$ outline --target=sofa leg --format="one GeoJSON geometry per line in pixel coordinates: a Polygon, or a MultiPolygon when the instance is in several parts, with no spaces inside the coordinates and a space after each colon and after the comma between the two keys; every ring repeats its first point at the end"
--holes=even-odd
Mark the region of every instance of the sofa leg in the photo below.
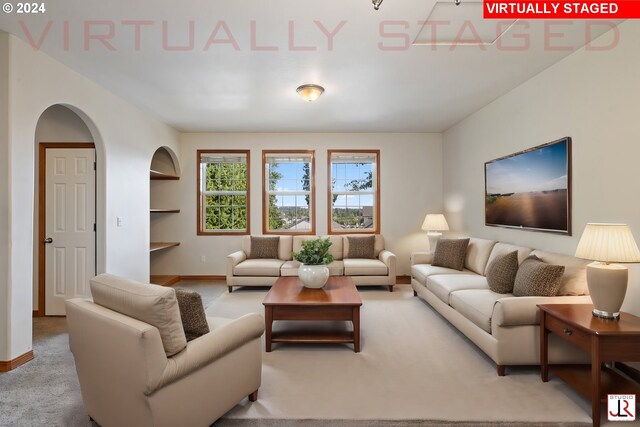
{"type": "Polygon", "coordinates": [[[393,292],[394,288],[394,287],[393,285],[389,285],[388,288],[389,288],[389,292],[393,292]]]}
{"type": "Polygon", "coordinates": [[[416,297],[419,295],[417,293],[414,289],[413,291],[413,296],[416,297]]]}
{"type": "Polygon", "coordinates": [[[228,292],[231,293],[233,292],[233,286],[228,286],[228,292]]]}
{"type": "Polygon", "coordinates": [[[249,401],[254,402],[257,400],[258,394],[258,390],[257,390],[253,392],[248,396],[249,401]]]}
{"type": "Polygon", "coordinates": [[[506,372],[506,365],[495,365],[497,366],[497,370],[498,376],[505,376],[506,372]]]}

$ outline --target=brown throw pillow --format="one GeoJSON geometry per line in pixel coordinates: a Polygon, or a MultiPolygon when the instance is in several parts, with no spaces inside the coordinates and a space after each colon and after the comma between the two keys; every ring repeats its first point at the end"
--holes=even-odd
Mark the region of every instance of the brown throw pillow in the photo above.
{"type": "Polygon", "coordinates": [[[347,258],[362,258],[371,259],[375,258],[375,236],[347,236],[349,247],[347,255],[347,258]]]}
{"type": "Polygon", "coordinates": [[[260,258],[273,259],[277,259],[279,254],[279,236],[269,237],[257,237],[251,236],[251,246],[250,253],[248,256],[249,259],[256,259],[260,258]]]}
{"type": "Polygon", "coordinates": [[[546,264],[533,254],[523,261],[518,270],[515,281],[513,293],[516,296],[556,296],[560,287],[565,267],[561,265],[556,265],[546,264]]]}
{"type": "Polygon", "coordinates": [[[175,289],[177,299],[181,318],[187,342],[204,335],[209,333],[209,329],[204,308],[201,297],[197,292],[181,289],[175,289]]]}
{"type": "Polygon", "coordinates": [[[464,239],[439,239],[438,243],[437,243],[433,259],[432,265],[454,269],[460,271],[464,269],[467,248],[469,243],[469,238],[464,239]]]}
{"type": "Polygon", "coordinates": [[[518,255],[516,250],[505,255],[498,257],[491,262],[487,268],[486,272],[486,276],[489,287],[493,292],[504,294],[513,292],[514,284],[518,270],[518,255]]]}

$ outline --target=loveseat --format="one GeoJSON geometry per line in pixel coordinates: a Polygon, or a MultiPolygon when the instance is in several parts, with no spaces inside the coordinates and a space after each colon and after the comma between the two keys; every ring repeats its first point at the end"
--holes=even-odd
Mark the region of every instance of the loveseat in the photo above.
{"type": "MultiPolygon", "coordinates": [[[[243,236],[242,243],[242,249],[227,256],[227,270],[226,275],[229,292],[233,291],[233,286],[272,286],[279,276],[297,276],[300,263],[294,260],[292,254],[301,250],[303,240],[319,238],[316,236],[299,236],[281,235],[279,239],[278,258],[251,258],[252,251],[251,244],[253,236],[243,236]]],[[[396,281],[396,256],[384,248],[384,239],[382,235],[375,235],[374,258],[349,258],[349,237],[357,237],[344,235],[321,236],[328,237],[332,243],[330,251],[335,261],[328,265],[331,276],[351,276],[357,286],[387,286],[392,293],[396,281]]]]}
{"type": "MultiPolygon", "coordinates": [[[[591,303],[586,284],[586,266],[588,262],[577,258],[479,238],[469,239],[463,271],[432,265],[433,253],[425,252],[414,252],[411,256],[411,282],[415,295],[423,299],[475,344],[496,363],[498,375],[503,376],[507,365],[540,365],[540,337],[538,304],[571,303],[582,304],[591,303]],[[532,296],[517,296],[490,291],[485,273],[492,260],[517,250],[518,264],[530,255],[535,255],[545,263],[566,266],[557,296],[546,297],[532,296]]],[[[549,335],[549,363],[588,363],[588,355],[565,341],[549,335]]]]}

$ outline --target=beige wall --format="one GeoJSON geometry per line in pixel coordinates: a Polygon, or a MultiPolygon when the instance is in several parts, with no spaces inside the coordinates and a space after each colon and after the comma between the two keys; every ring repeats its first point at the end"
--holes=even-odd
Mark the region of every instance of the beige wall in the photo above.
{"type": "Polygon", "coordinates": [[[426,236],[420,229],[425,213],[442,211],[442,143],[440,134],[341,134],[337,133],[309,134],[267,134],[247,133],[230,134],[201,133],[182,135],[181,147],[182,177],[179,182],[165,182],[167,198],[164,202],[168,206],[180,205],[180,214],[167,214],[152,222],[152,234],[155,238],[181,241],[181,246],[157,254],[152,257],[152,270],[154,274],[225,275],[225,257],[230,253],[240,249],[240,237],[214,236],[196,236],[196,149],[251,149],[251,230],[253,234],[262,234],[261,153],[262,149],[312,149],[316,151],[316,226],[318,234],[327,234],[327,149],[344,148],[381,149],[381,230],[386,240],[388,248],[398,255],[398,274],[409,274],[409,255],[412,250],[425,250],[428,246],[426,236]],[[201,263],[202,255],[206,260],[201,263]]]}
{"type": "MultiPolygon", "coordinates": [[[[573,254],[586,222],[621,222],[631,224],[636,240],[640,243],[640,207],[638,167],[640,156],[640,86],[638,82],[640,21],[626,21],[620,27],[620,41],[615,49],[604,51],[578,51],[477,112],[444,133],[444,202],[450,224],[454,229],[478,236],[506,241],[557,252],[573,254]],[[484,226],[484,162],[560,138],[571,135],[573,143],[573,237],[484,226]]],[[[640,273],[635,265],[631,270],[630,287],[624,307],[640,315],[640,273]]]]}
{"type": "Polygon", "coordinates": [[[179,137],[176,131],[114,95],[88,79],[14,37],[0,34],[0,95],[5,81],[2,70],[9,64],[8,95],[0,97],[0,125],[4,111],[8,112],[7,126],[0,126],[0,139],[0,162],[8,162],[0,170],[8,175],[1,180],[0,251],[8,250],[6,256],[0,256],[0,263],[7,262],[8,266],[1,269],[0,290],[0,305],[0,361],[10,360],[31,350],[32,338],[33,276],[33,233],[35,158],[35,137],[38,120],[47,107],[58,104],[67,105],[83,118],[96,143],[98,160],[98,269],[146,281],[149,273],[148,251],[149,227],[149,167],[153,153],[160,146],[166,145],[178,151],[179,137]],[[118,215],[124,219],[123,227],[115,226],[118,215]]]}

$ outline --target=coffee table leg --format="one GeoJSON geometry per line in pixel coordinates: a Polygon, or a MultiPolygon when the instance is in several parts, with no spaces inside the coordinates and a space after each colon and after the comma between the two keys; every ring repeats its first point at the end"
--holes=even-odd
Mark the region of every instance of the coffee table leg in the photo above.
{"type": "Polygon", "coordinates": [[[352,320],[353,325],[354,343],[354,350],[356,353],[360,352],[360,308],[358,305],[357,307],[353,307],[352,320]]]}
{"type": "Polygon", "coordinates": [[[265,348],[266,352],[271,352],[272,342],[271,343],[272,335],[272,328],[273,316],[272,307],[266,305],[265,310],[265,348]]]}

